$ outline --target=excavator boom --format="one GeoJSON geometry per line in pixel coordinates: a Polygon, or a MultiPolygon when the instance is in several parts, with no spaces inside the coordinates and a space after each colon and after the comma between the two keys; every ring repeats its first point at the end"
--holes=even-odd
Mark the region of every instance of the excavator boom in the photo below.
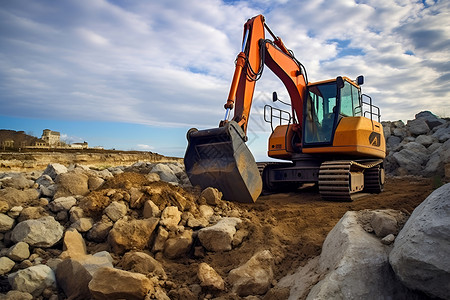
{"type": "Polygon", "coordinates": [[[245,143],[247,139],[246,134],[256,81],[260,78],[266,64],[281,80],[286,87],[291,98],[293,114],[296,118],[292,121],[301,127],[303,110],[303,100],[306,95],[306,82],[301,65],[284,45],[280,38],[276,37],[265,23],[263,15],[259,15],[245,22],[242,46],[242,50],[237,56],[235,69],[227,101],[224,106],[226,111],[224,120],[220,122],[219,128],[203,130],[192,129],[187,132],[188,145],[184,159],[186,170],[192,184],[205,188],[211,186],[219,189],[226,200],[248,203],[255,202],[262,189],[262,180],[254,158],[245,143]],[[275,40],[265,40],[265,27],[275,40]],[[230,111],[234,108],[234,117],[229,121],[230,111]]]}

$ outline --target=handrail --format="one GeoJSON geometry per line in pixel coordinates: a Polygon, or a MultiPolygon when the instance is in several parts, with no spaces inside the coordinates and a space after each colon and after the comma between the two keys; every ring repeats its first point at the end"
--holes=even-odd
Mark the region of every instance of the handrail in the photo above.
{"type": "Polygon", "coordinates": [[[278,120],[279,125],[282,125],[282,122],[286,120],[289,125],[291,122],[292,118],[291,114],[287,111],[279,109],[280,108],[273,107],[267,104],[264,107],[264,121],[268,123],[270,123],[272,131],[274,131],[274,129],[273,124],[274,120],[278,120]],[[274,110],[275,112],[277,114],[274,114],[274,110]]]}

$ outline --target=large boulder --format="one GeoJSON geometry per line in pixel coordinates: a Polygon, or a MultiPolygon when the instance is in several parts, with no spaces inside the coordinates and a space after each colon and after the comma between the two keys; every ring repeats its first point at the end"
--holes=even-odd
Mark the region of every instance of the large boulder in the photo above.
{"type": "Polygon", "coordinates": [[[200,229],[198,235],[199,240],[204,247],[209,251],[228,251],[232,249],[232,244],[233,238],[236,233],[236,228],[242,221],[238,218],[231,217],[227,217],[222,219],[216,224],[212,226],[200,229]]]}
{"type": "Polygon", "coordinates": [[[75,195],[85,195],[89,193],[88,185],[88,181],[89,177],[84,174],[76,172],[70,172],[66,173],[63,173],[57,176],[56,181],[57,186],[57,190],[54,197],[56,198],[75,195]]]}
{"type": "Polygon", "coordinates": [[[149,255],[143,252],[127,252],[123,257],[119,264],[120,267],[125,270],[146,275],[150,274],[159,276],[160,278],[165,279],[167,278],[166,274],[163,268],[162,264],[149,255]]]}
{"type": "Polygon", "coordinates": [[[375,294],[378,299],[388,299],[393,297],[393,295],[405,293],[403,285],[396,280],[395,275],[391,269],[388,262],[388,246],[382,244],[380,240],[373,235],[366,232],[360,224],[358,216],[358,212],[348,211],[326,237],[319,260],[316,273],[323,274],[322,278],[311,290],[307,299],[373,299],[375,294]]]}
{"type": "Polygon", "coordinates": [[[19,190],[9,187],[1,189],[0,190],[0,200],[4,201],[5,202],[9,205],[9,207],[19,206],[23,206],[28,204],[32,201],[36,199],[38,199],[40,192],[36,189],[31,189],[19,190]]]}
{"type": "Polygon", "coordinates": [[[145,248],[147,248],[153,232],[160,220],[156,218],[147,218],[149,219],[137,220],[130,220],[121,219],[116,222],[110,232],[109,231],[108,240],[109,244],[113,252],[117,254],[122,254],[131,249],[142,250],[145,248]]]}
{"type": "Polygon", "coordinates": [[[61,239],[63,235],[63,228],[52,216],[49,216],[34,220],[28,220],[21,222],[15,226],[12,232],[11,236],[11,240],[16,243],[19,242],[24,242],[34,247],[51,247],[57,243],[61,239]]]}
{"type": "Polygon", "coordinates": [[[393,269],[402,282],[411,289],[420,290],[431,296],[447,299],[450,294],[450,207],[450,182],[436,190],[424,201],[416,208],[399,234],[394,243],[394,247],[389,256],[389,259],[393,269]]]}
{"type": "Polygon", "coordinates": [[[45,170],[44,169],[43,175],[47,175],[54,180],[55,180],[58,175],[69,172],[68,171],[68,170],[64,165],[57,163],[51,163],[53,164],[49,164],[45,170]]]}
{"type": "Polygon", "coordinates": [[[424,134],[427,134],[430,129],[425,119],[421,118],[418,119],[407,121],[407,127],[412,135],[417,136],[424,134]]]}
{"type": "Polygon", "coordinates": [[[52,288],[56,289],[56,280],[55,275],[52,269],[45,265],[36,265],[19,271],[8,276],[8,279],[13,289],[29,293],[36,297],[40,295],[47,288],[52,288]]]}
{"type": "Polygon", "coordinates": [[[228,276],[228,280],[233,287],[232,291],[243,297],[251,295],[264,295],[269,289],[273,279],[273,267],[274,259],[269,250],[264,250],[257,253],[253,256],[243,265],[230,271],[228,276]]]}
{"type": "Polygon", "coordinates": [[[99,269],[94,275],[89,284],[89,289],[94,299],[101,300],[119,299],[138,300],[142,300],[150,292],[155,290],[153,284],[144,274],[134,273],[130,272],[108,267],[99,269]]]}
{"type": "Polygon", "coordinates": [[[178,179],[175,173],[167,164],[159,163],[152,168],[151,172],[155,173],[159,175],[161,180],[164,181],[174,183],[178,183],[178,179]]]}

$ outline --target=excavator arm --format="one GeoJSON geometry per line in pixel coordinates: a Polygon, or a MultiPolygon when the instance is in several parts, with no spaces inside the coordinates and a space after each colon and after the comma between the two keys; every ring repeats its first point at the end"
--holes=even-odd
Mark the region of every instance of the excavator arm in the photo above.
{"type": "Polygon", "coordinates": [[[262,180],[254,158],[245,143],[247,139],[246,134],[256,81],[260,78],[265,66],[269,67],[280,79],[286,87],[291,99],[295,126],[300,129],[302,125],[303,104],[306,94],[306,75],[302,70],[302,66],[284,45],[280,38],[276,37],[264,22],[264,18],[261,14],[245,22],[242,47],[242,51],[237,56],[235,69],[226,106],[225,120],[220,122],[219,127],[200,131],[194,128],[190,129],[187,134],[188,145],[184,159],[186,171],[192,184],[203,188],[210,187],[216,187],[222,192],[225,200],[249,203],[255,202],[262,190],[262,180]],[[273,36],[273,41],[265,40],[265,28],[273,36]],[[230,112],[234,108],[234,117],[229,121],[230,112]]]}
{"type": "Polygon", "coordinates": [[[303,114],[303,100],[306,94],[306,81],[302,66],[285,46],[280,38],[274,35],[270,28],[265,24],[263,15],[259,15],[245,22],[242,47],[242,51],[237,55],[235,70],[228,97],[225,107],[227,109],[226,120],[230,110],[234,108],[234,116],[232,120],[238,123],[246,134],[256,81],[260,78],[265,64],[282,81],[286,88],[291,99],[293,113],[300,127],[302,126],[303,114]],[[274,40],[272,41],[265,39],[265,32],[265,28],[272,36],[274,40]]]}

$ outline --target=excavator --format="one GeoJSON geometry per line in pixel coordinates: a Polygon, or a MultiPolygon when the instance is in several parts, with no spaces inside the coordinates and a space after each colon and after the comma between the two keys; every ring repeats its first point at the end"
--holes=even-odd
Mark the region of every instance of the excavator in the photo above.
{"type": "MultiPolygon", "coordinates": [[[[220,190],[225,200],[247,203],[254,203],[263,190],[271,192],[294,190],[307,183],[317,184],[320,195],[324,200],[341,201],[352,201],[360,193],[382,193],[385,181],[384,160],[386,153],[385,139],[380,121],[380,109],[372,103],[371,97],[361,93],[361,86],[364,82],[364,76],[359,76],[354,80],[341,76],[332,79],[315,82],[308,82],[306,69],[295,57],[293,52],[286,47],[281,39],[270,30],[261,14],[248,20],[244,26],[242,49],[236,58],[235,69],[227,101],[224,106],[226,115],[217,128],[199,130],[192,128],[187,133],[188,144],[184,159],[187,174],[192,184],[203,188],[214,187],[220,190]],[[268,143],[268,156],[277,160],[266,163],[257,164],[246,144],[248,123],[256,83],[260,78],[266,65],[283,83],[289,95],[290,103],[284,103],[291,107],[289,111],[266,105],[264,109],[264,120],[271,125],[272,131],[268,143]],[[266,29],[274,40],[264,38],[266,29]],[[230,114],[234,108],[234,116],[230,121],[230,114]]],[[[272,101],[281,101],[274,91],[272,101]]]]}

